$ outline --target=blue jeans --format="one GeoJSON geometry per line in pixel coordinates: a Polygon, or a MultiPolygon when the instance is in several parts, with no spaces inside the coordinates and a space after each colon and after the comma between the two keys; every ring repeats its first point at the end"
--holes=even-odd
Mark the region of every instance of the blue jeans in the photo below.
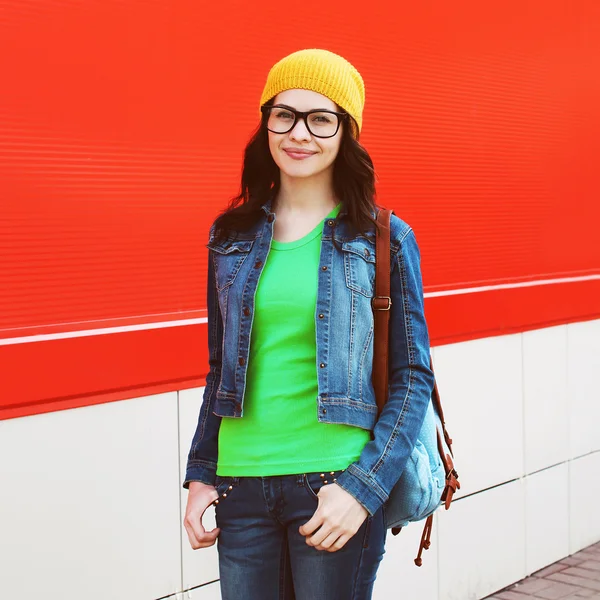
{"type": "Polygon", "coordinates": [[[218,540],[222,600],[370,600],[378,566],[383,556],[386,533],[383,509],[368,517],[354,536],[337,552],[320,551],[306,544],[305,538],[297,530],[313,516],[318,504],[317,494],[326,479],[329,483],[342,472],[338,471],[321,477],[321,473],[263,477],[217,477],[216,484],[219,496],[216,512],[217,525],[221,530],[218,540]]]}

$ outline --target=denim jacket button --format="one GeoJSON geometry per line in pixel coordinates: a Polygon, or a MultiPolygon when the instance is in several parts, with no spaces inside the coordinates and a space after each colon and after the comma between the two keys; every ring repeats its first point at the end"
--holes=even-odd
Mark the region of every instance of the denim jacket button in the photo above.
{"type": "Polygon", "coordinates": [[[328,220],[327,224],[329,225],[327,226],[333,227],[334,223],[334,220],[328,220]]]}
{"type": "Polygon", "coordinates": [[[249,316],[250,314],[250,309],[248,307],[244,307],[243,311],[243,315],[245,316],[249,316]]]}
{"type": "Polygon", "coordinates": [[[326,366],[326,364],[324,363],[320,363],[320,368],[325,368],[326,366]]]}
{"type": "Polygon", "coordinates": [[[268,222],[270,223],[274,221],[274,215],[269,215],[267,219],[268,222]]]}
{"type": "Polygon", "coordinates": [[[243,357],[239,357],[239,359],[238,361],[240,366],[244,366],[246,362],[246,359],[243,357]]]}
{"type": "Polygon", "coordinates": [[[318,315],[319,320],[320,319],[323,319],[324,317],[324,313],[323,315],[322,313],[318,315]]]}
{"type": "Polygon", "coordinates": [[[327,271],[328,269],[328,267],[327,266],[323,266],[322,269],[323,271],[327,271]]]}
{"type": "Polygon", "coordinates": [[[262,261],[258,260],[260,261],[256,261],[255,266],[254,264],[254,268],[258,268],[262,267],[263,264],[262,261]]]}

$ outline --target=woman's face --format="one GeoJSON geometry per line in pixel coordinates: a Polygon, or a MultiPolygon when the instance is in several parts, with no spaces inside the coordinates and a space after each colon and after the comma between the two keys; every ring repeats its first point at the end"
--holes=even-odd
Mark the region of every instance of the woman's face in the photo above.
{"type": "MultiPolygon", "coordinates": [[[[342,123],[335,136],[328,138],[320,138],[310,134],[303,119],[299,118],[292,130],[284,134],[268,132],[269,146],[272,157],[283,174],[295,178],[308,178],[322,173],[333,168],[333,164],[338,153],[342,137],[342,123]]],[[[338,112],[339,108],[334,102],[325,96],[311,90],[291,89],[280,93],[274,99],[274,106],[283,105],[302,112],[316,109],[324,109],[338,112]]]]}

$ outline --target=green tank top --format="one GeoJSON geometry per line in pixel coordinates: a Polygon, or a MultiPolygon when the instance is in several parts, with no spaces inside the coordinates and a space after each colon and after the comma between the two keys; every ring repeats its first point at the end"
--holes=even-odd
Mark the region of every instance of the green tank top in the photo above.
{"type": "MultiPolygon", "coordinates": [[[[315,319],[319,262],[323,225],[322,221],[315,229],[299,240],[283,243],[272,240],[271,247],[257,287],[242,418],[222,418],[219,431],[217,474],[221,476],[270,476],[345,469],[348,465],[358,459],[363,448],[370,439],[370,433],[364,429],[342,424],[320,423],[317,418],[317,397],[318,393],[315,319]]],[[[336,217],[342,205],[338,205],[326,218],[336,217]]]]}

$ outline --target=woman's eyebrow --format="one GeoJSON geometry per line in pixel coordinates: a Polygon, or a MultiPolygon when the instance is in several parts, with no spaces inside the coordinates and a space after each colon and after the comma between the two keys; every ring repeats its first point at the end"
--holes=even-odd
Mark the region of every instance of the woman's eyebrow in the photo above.
{"type": "Polygon", "coordinates": [[[282,108],[290,109],[288,110],[300,112],[319,111],[325,111],[332,112],[332,109],[326,108],[313,108],[308,110],[310,111],[300,111],[292,106],[280,103],[277,104],[273,106],[275,107],[282,108]]]}

